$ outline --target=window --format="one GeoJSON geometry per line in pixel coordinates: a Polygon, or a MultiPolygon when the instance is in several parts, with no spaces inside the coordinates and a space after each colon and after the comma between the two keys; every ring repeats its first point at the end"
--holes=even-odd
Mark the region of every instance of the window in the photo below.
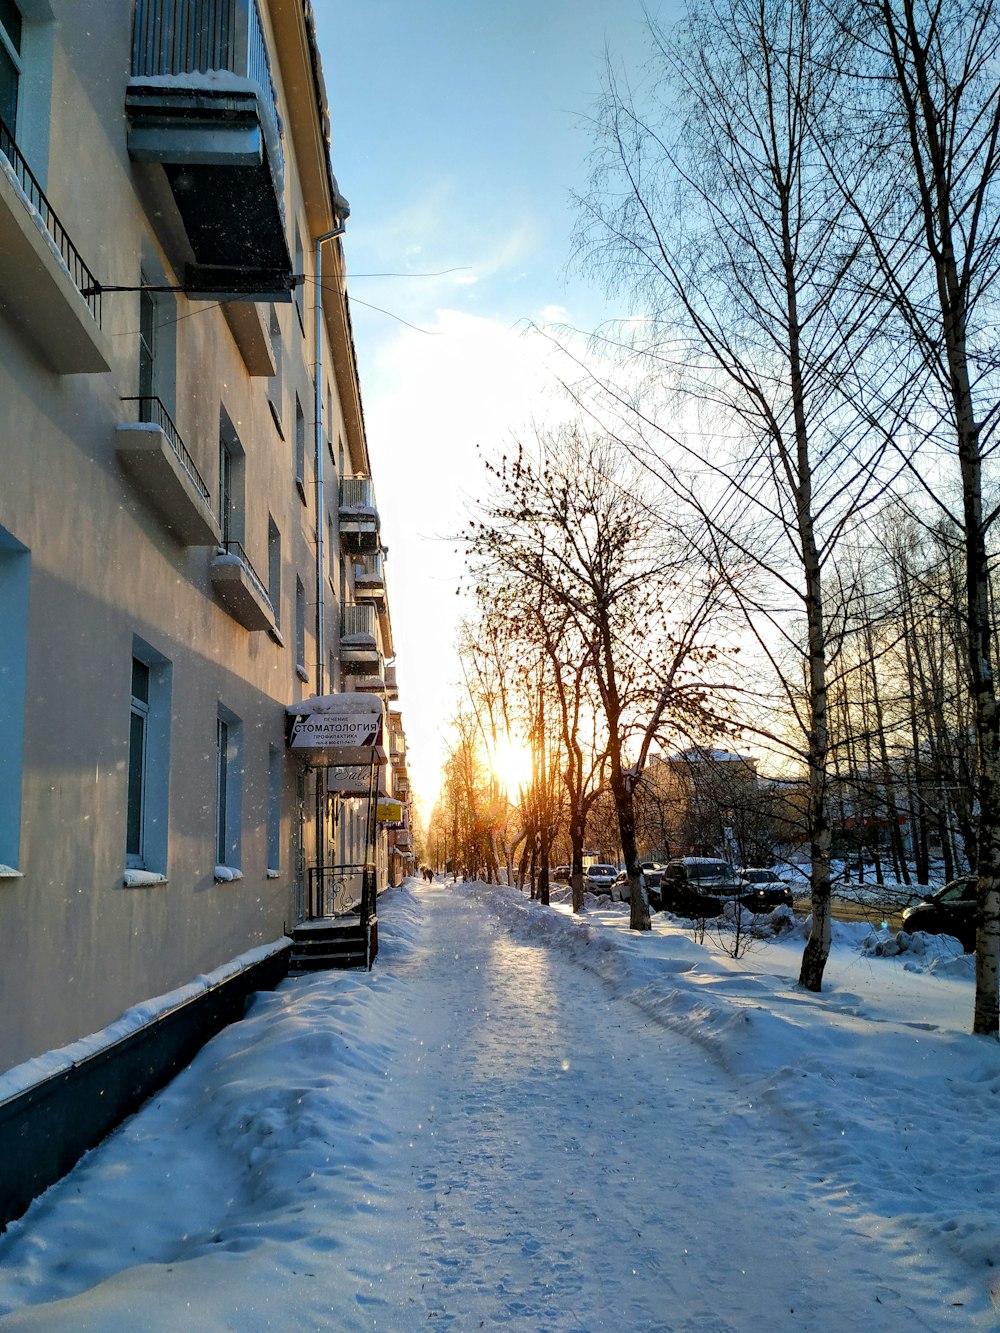
{"type": "Polygon", "coordinates": [[[301,330],[305,333],[305,315],[304,292],[305,270],[304,249],[300,230],[296,226],[295,235],[295,245],[294,274],[297,280],[294,289],[294,301],[301,330]]]}
{"type": "Polygon", "coordinates": [[[131,671],[125,862],[127,867],[166,874],[167,856],[170,694],[171,670],[169,661],[141,639],[133,640],[131,671]]]}
{"type": "MultiPolygon", "coordinates": [[[[174,416],[176,404],[176,315],[175,301],[169,293],[151,289],[167,284],[167,278],[153,253],[144,247],[139,274],[138,313],[138,395],[143,398],[158,397],[169,415],[174,416]]],[[[157,420],[152,414],[148,419],[157,420]]]]}
{"type": "Polygon", "coordinates": [[[140,274],[141,289],[139,295],[139,385],[138,390],[140,397],[151,397],[155,395],[155,374],[156,304],[154,294],[146,289],[148,280],[145,274],[140,274]]]}
{"type": "Polygon", "coordinates": [[[219,460],[220,464],[219,499],[219,513],[223,544],[228,543],[231,538],[232,496],[232,456],[224,437],[220,437],[219,460]]]}
{"type": "Polygon", "coordinates": [[[244,494],[245,454],[235,430],[224,410],[220,416],[219,449],[219,517],[223,545],[233,542],[243,543],[244,538],[244,494]]]}
{"type": "Polygon", "coordinates": [[[306,655],[305,642],[305,626],[306,614],[305,591],[301,579],[296,576],[295,627],[295,641],[296,671],[303,680],[309,679],[305,664],[306,655]]]}
{"type": "Polygon", "coordinates": [[[242,767],[242,723],[238,717],[220,704],[218,708],[216,729],[216,866],[239,870],[241,862],[241,818],[243,774],[242,767]]]}
{"type": "Polygon", "coordinates": [[[279,432],[283,436],[282,417],[282,348],[280,322],[275,307],[271,304],[269,318],[269,333],[275,372],[268,380],[268,400],[271,413],[279,432]]]}
{"type": "Polygon", "coordinates": [[[326,392],[326,432],[327,446],[329,451],[332,464],[336,468],[337,461],[333,441],[333,405],[332,392],[328,384],[326,392]]]}
{"type": "Polygon", "coordinates": [[[273,519],[269,515],[268,530],[268,596],[272,607],[275,627],[280,629],[281,559],[281,535],[273,519]]]}
{"type": "Polygon", "coordinates": [[[4,626],[0,638],[0,874],[4,873],[3,866],[12,872],[18,866],[21,810],[24,721],[27,678],[27,648],[30,557],[28,550],[0,527],[0,625],[4,626]]]}
{"type": "Polygon", "coordinates": [[[306,439],[305,418],[298,395],[296,393],[295,400],[295,481],[303,501],[306,502],[305,477],[305,453],[306,439]]]}
{"type": "Polygon", "coordinates": [[[21,50],[22,44],[22,15],[12,0],[0,0],[0,117],[6,125],[12,136],[16,138],[18,105],[22,66],[21,50]]]}
{"type": "Polygon", "coordinates": [[[282,750],[270,745],[268,765],[268,816],[267,820],[268,854],[267,868],[269,873],[278,874],[281,864],[281,798],[282,750]]]}
{"type": "Polygon", "coordinates": [[[143,855],[147,761],[147,740],[149,705],[149,667],[138,659],[132,658],[132,673],[129,750],[126,858],[129,865],[144,865],[143,855]]]}

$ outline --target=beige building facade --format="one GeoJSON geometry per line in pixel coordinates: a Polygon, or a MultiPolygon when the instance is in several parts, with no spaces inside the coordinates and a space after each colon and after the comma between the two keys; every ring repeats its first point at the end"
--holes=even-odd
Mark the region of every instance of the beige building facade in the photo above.
{"type": "MultiPolygon", "coordinates": [[[[328,771],[302,763],[287,747],[288,710],[314,696],[362,691],[388,705],[397,697],[384,560],[350,325],[341,237],[349,211],[330,168],[324,92],[308,0],[5,0],[0,9],[0,968],[0,1072],[104,1028],[124,1012],[258,950],[278,949],[309,910],[310,869],[374,863],[380,889],[407,868],[406,800],[375,819],[365,798],[339,792],[328,771]]],[[[377,790],[393,798],[404,744],[398,713],[387,715],[377,790]]]]}

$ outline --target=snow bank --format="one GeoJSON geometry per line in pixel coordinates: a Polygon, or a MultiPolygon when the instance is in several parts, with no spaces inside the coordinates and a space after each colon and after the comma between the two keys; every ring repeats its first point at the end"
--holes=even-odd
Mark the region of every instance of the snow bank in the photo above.
{"type": "Polygon", "coordinates": [[[739,961],[728,956],[709,936],[700,944],[682,924],[656,913],[651,932],[630,931],[628,904],[613,904],[575,916],[564,902],[545,908],[514,889],[472,884],[461,889],[513,936],[560,949],[603,981],[611,997],[640,1011],[644,1018],[684,1034],[741,1079],[749,1100],[769,1103],[801,1145],[818,1149],[855,1192],[875,1198],[878,1211],[904,1220],[929,1238],[941,1236],[975,1267],[1000,1267],[1000,1141],[995,1131],[1000,1102],[1000,1043],[971,1036],[975,960],[946,937],[912,936],[907,951],[878,957],[864,942],[874,933],[868,923],[834,922],[832,948],[821,995],[806,992],[797,982],[806,922],[793,935],[754,940],[739,961]]]}

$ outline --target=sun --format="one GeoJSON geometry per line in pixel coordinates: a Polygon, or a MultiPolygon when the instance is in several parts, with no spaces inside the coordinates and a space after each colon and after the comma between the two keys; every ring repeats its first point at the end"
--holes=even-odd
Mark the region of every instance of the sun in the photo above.
{"type": "Polygon", "coordinates": [[[497,738],[491,761],[491,769],[501,786],[509,793],[514,793],[518,790],[527,786],[532,774],[532,754],[529,747],[506,734],[497,738]]]}

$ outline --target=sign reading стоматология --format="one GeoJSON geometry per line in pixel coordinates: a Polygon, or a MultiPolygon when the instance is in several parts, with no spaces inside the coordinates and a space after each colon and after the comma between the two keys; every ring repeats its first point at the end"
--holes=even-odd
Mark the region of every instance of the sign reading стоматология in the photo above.
{"type": "Polygon", "coordinates": [[[383,745],[384,709],[381,698],[360,692],[311,697],[287,708],[287,744],[289,749],[306,763],[320,767],[345,765],[369,767],[386,763],[386,757],[383,745]]]}

